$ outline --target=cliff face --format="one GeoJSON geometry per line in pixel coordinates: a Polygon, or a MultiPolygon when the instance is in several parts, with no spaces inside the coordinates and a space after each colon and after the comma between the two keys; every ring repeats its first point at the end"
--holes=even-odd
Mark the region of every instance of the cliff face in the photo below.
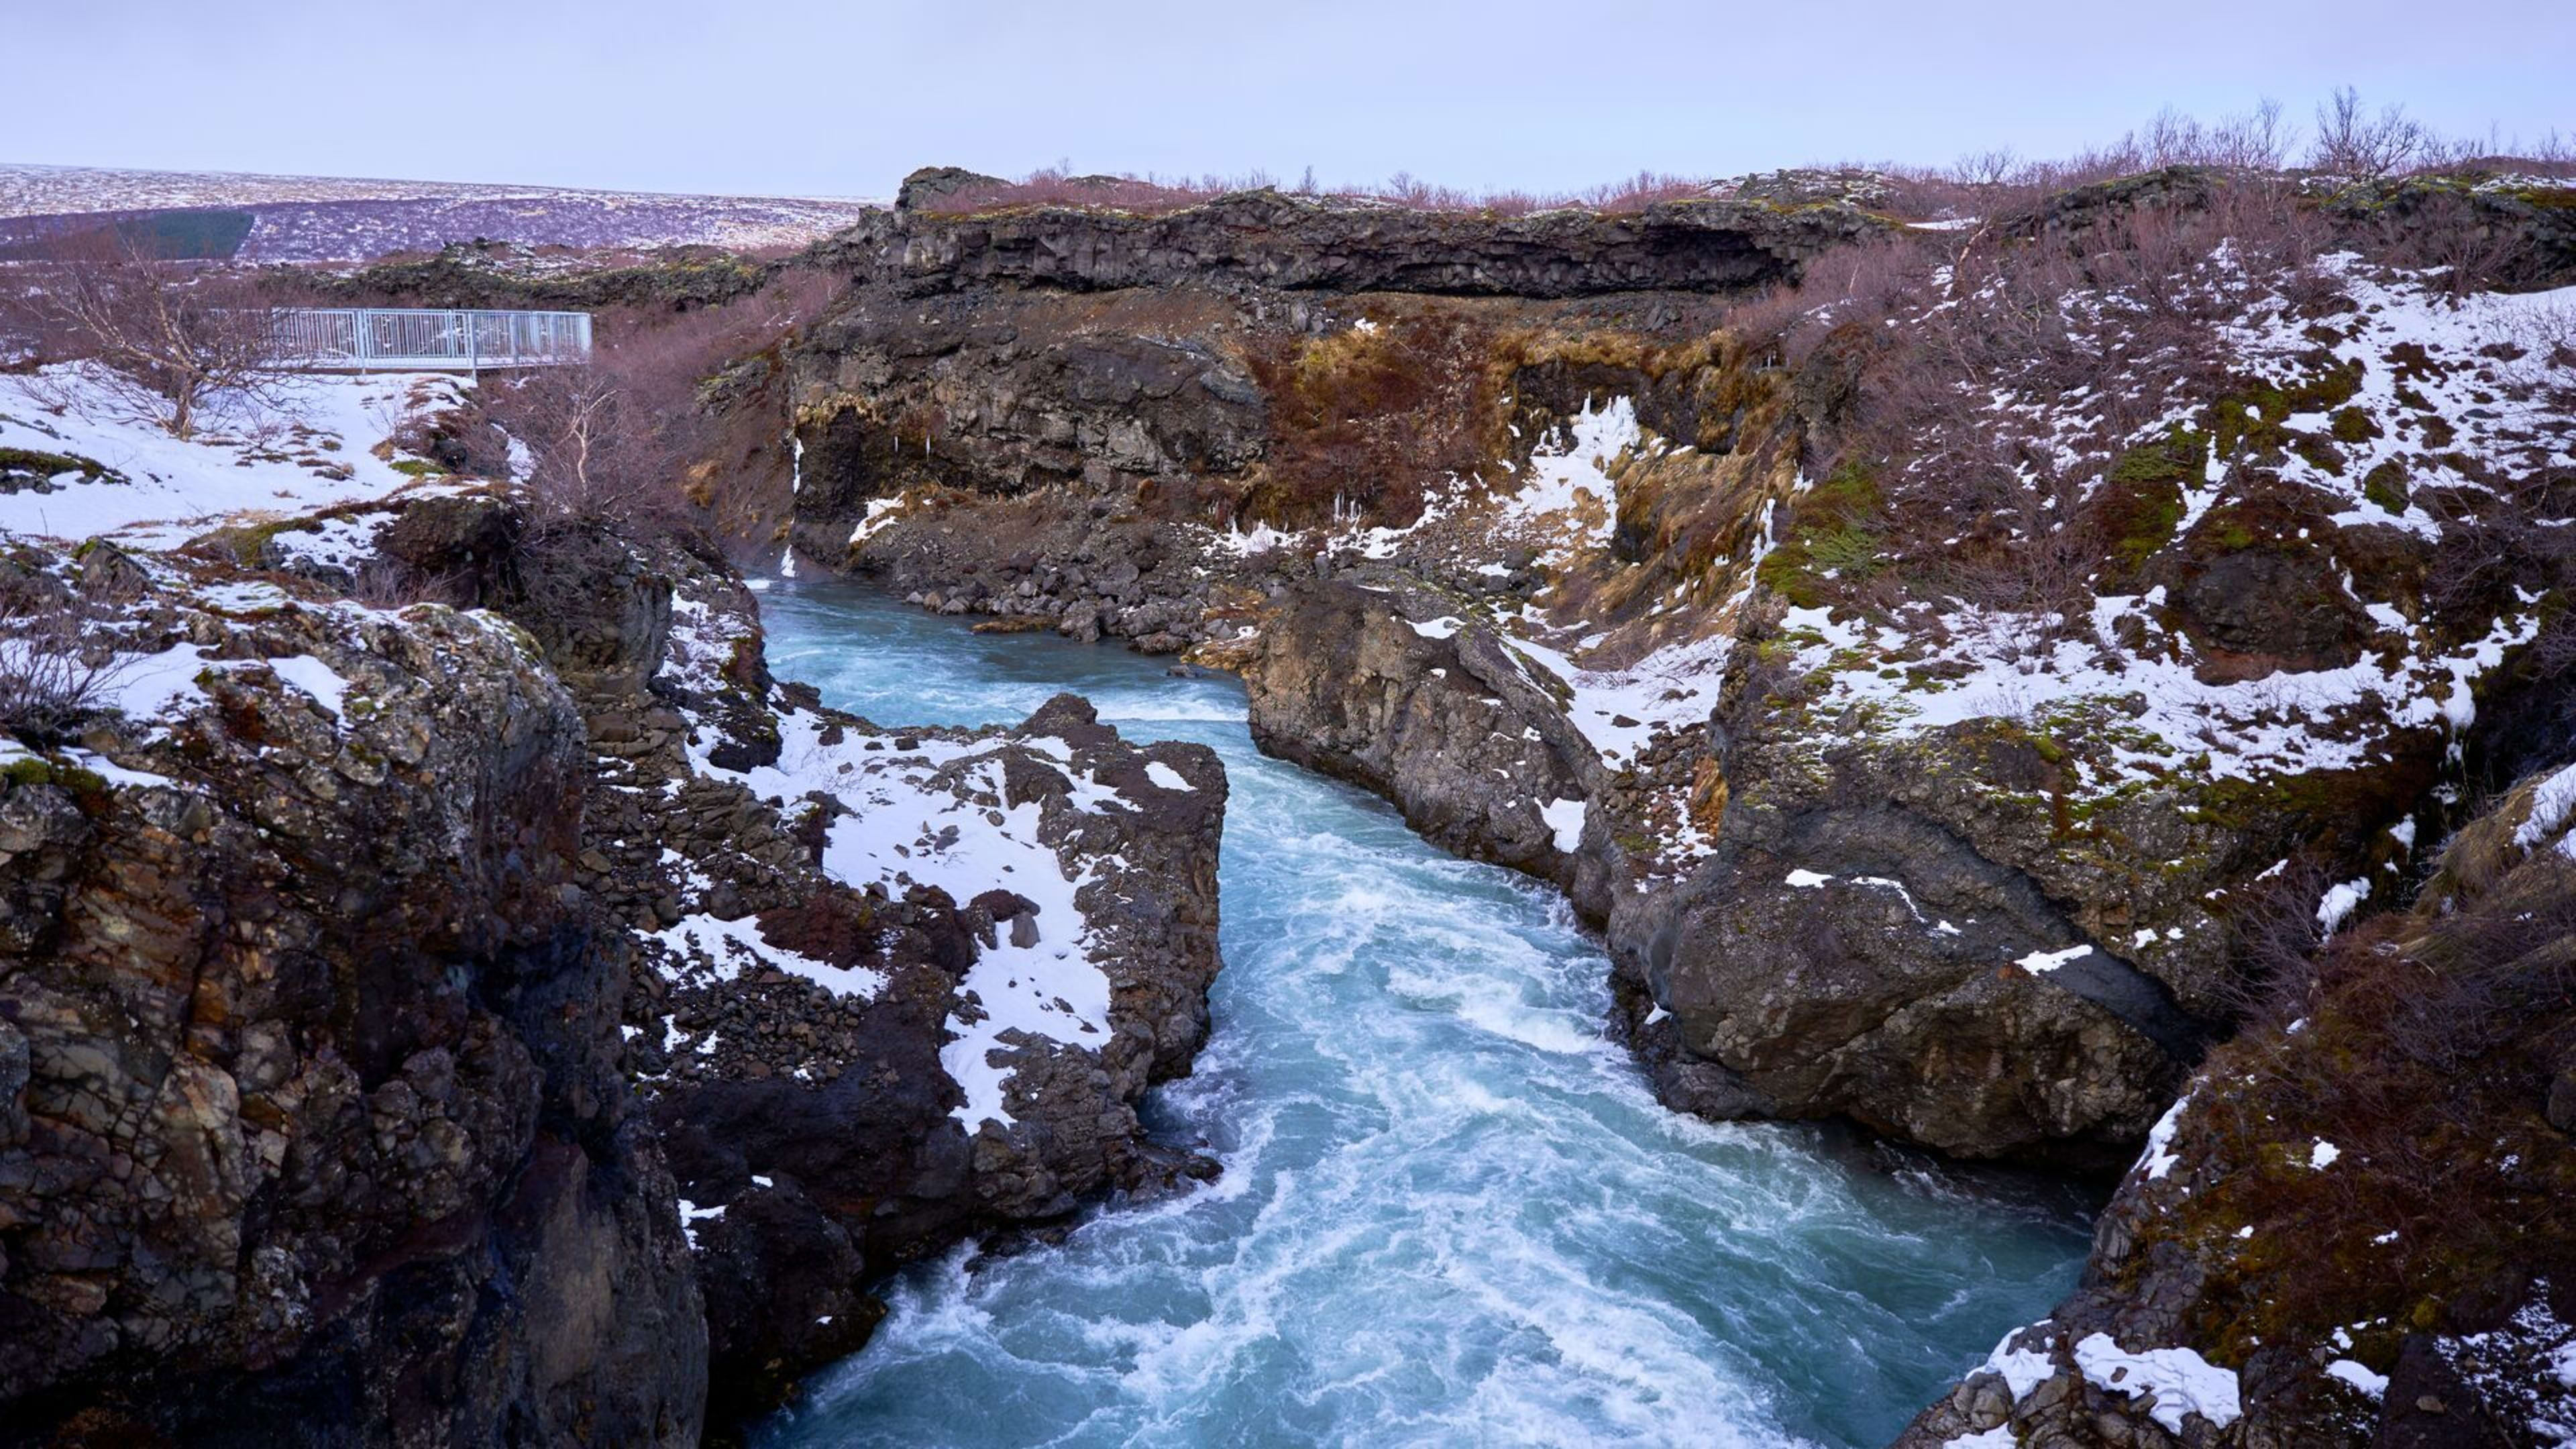
{"type": "MultiPolygon", "coordinates": [[[[1850,205],[1699,201],[1661,204],[1633,217],[1558,211],[1517,218],[1444,214],[1250,192],[1156,217],[1051,207],[954,216],[921,209],[889,212],[816,249],[813,259],[849,281],[844,301],[790,351],[787,388],[803,456],[792,526],[800,549],[834,560],[874,503],[922,486],[1030,496],[1064,484],[1094,499],[1143,486],[1151,515],[1204,520],[1218,499],[1276,482],[1283,441],[1331,419],[1279,416],[1282,372],[1304,366],[1319,414],[1397,411],[1323,371],[1349,361],[1397,390],[1454,365],[1481,367],[1455,333],[1579,331],[1607,315],[1685,339],[1713,326],[1718,299],[1798,276],[1818,257],[1885,231],[1885,223],[1850,205]],[[1445,334],[1421,338],[1399,322],[1376,358],[1304,358],[1306,343],[1366,315],[1414,319],[1445,334]]],[[[1478,425],[1501,431],[1498,397],[1454,401],[1478,425]]],[[[1305,482],[1332,492],[1323,467],[1308,467],[1305,482]]]]}
{"type": "Polygon", "coordinates": [[[8,745],[0,774],[0,1369],[10,1437],[41,1441],[60,1431],[196,1443],[695,1442],[704,1401],[705,1333],[662,1155],[620,1072],[616,1024],[633,949],[574,882],[584,769],[579,718],[525,634],[490,616],[293,602],[274,588],[212,587],[97,547],[80,559],[19,546],[0,565],[20,600],[77,599],[130,657],[117,686],[122,708],[64,749],[8,745]]]}
{"type": "Polygon", "coordinates": [[[2213,1054],[2161,1121],[2101,1222],[2080,1290],[2045,1321],[2020,1330],[1898,1441],[1902,1449],[1961,1444],[2506,1445],[2561,1443],[2576,1426],[2576,1306],[2569,1217],[2576,1198],[2576,1014],[2570,1013],[2567,927],[2576,917],[2576,870],[2564,838],[2574,775],[2545,769],[2501,795],[2448,842],[2409,909],[2336,936],[2283,982],[2271,1015],[2213,1054]]]}
{"type": "Polygon", "coordinates": [[[984,287],[1042,287],[1086,291],[1207,283],[1281,289],[1561,297],[1613,292],[1741,290],[1779,279],[1827,249],[1880,229],[1884,223],[1846,204],[1781,206],[1759,201],[1687,200],[1656,203],[1633,215],[1604,215],[1571,208],[1514,217],[1408,209],[1384,204],[1247,190],[1159,216],[1044,206],[960,214],[928,209],[926,188],[912,184],[903,209],[865,221],[817,248],[825,259],[922,293],[984,287]]]}
{"type": "MultiPolygon", "coordinates": [[[[588,775],[575,879],[635,940],[639,970],[622,1011],[627,1063],[670,1160],[705,1296],[718,1421],[774,1404],[803,1372],[860,1347],[883,1311],[865,1291],[874,1276],[989,1227],[1059,1218],[1105,1190],[1171,1185],[1214,1165],[1149,1143],[1134,1112],[1149,1083],[1185,1072],[1207,1029],[1206,993],[1218,968],[1216,870],[1227,784],[1203,746],[1128,744],[1068,695],[1013,730],[887,729],[822,706],[811,691],[769,676],[754,596],[727,567],[691,549],[606,528],[539,526],[503,494],[480,492],[385,511],[366,520],[378,559],[453,579],[473,540],[508,539],[478,585],[488,603],[526,625],[569,690],[586,730],[588,775]]],[[[314,573],[336,568],[302,560],[290,548],[273,563],[314,573]]]]}
{"type": "Polygon", "coordinates": [[[0,1438],[43,1443],[90,1432],[183,1443],[695,1442],[777,1402],[806,1370],[859,1348],[883,1312],[866,1290],[884,1271],[988,1229],[1060,1218],[1106,1190],[1156,1191],[1212,1174],[1215,1164],[1150,1142],[1135,1115],[1148,1084],[1186,1072],[1208,1026],[1225,776],[1204,747],[1129,744],[1068,696],[1011,730],[884,730],[769,676],[753,593],[702,541],[534,510],[513,490],[458,478],[370,487],[329,471],[332,442],[255,493],[329,506],[182,528],[140,524],[215,446],[163,444],[152,494],[117,473],[47,468],[48,501],[137,542],[60,547],[11,534],[0,568],[0,1128],[0,1438]],[[28,709],[18,688],[95,671],[101,684],[63,710],[28,709]],[[391,610],[351,594],[445,599],[391,610]]]}
{"type": "MultiPolygon", "coordinates": [[[[1560,883],[1618,948],[1625,1028],[1671,1103],[1716,1115],[1840,1116],[1951,1152],[2107,1169],[2127,1160],[2204,1051],[2245,1009],[2248,931],[2293,892],[2352,903],[2443,822],[2440,786],[2472,721],[2509,700],[2561,570],[2538,530],[2571,417],[2563,356],[2529,338],[2547,303],[2482,293],[2455,304],[2405,261],[2438,241],[2439,217],[2363,224],[2362,198],[2301,199],[2253,220],[2212,177],[2168,174],[2060,198],[2008,242],[1986,234],[1822,253],[1846,290],[1792,347],[1767,341],[1788,298],[1742,313],[1714,274],[1604,271],[1582,288],[1512,271],[1475,297],[1407,281],[1480,266],[1483,231],[1391,230],[1410,267],[1351,267],[1337,221],[1310,237],[1263,211],[1242,245],[1201,243],[1190,220],[1045,211],[936,216],[935,197],[848,240],[855,290],[790,363],[807,461],[793,536],[809,557],[884,577],[929,607],[1176,652],[1243,671],[1263,747],[1384,792],[1437,841],[1560,883]],[[2379,250],[2309,263],[2338,241],[2379,250]]],[[[2495,233],[2487,205],[2454,229],[2558,256],[2547,229],[2495,233]]]]}

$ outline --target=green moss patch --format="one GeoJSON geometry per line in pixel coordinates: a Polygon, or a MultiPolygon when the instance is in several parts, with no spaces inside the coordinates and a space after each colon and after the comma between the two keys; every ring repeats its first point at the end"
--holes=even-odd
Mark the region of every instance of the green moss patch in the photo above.
{"type": "Polygon", "coordinates": [[[126,481],[123,475],[92,459],[78,455],[12,447],[0,447],[0,492],[14,491],[13,483],[21,484],[25,481],[48,481],[66,474],[77,474],[83,482],[126,481]]]}
{"type": "Polygon", "coordinates": [[[2201,433],[2177,427],[2165,438],[2127,450],[2115,459],[2093,504],[2094,523],[2101,532],[2107,557],[2122,570],[2133,572],[2172,540],[2185,512],[2183,484],[2204,474],[2210,440],[2201,433]]]}
{"type": "Polygon", "coordinates": [[[2365,477],[2362,492],[2367,500],[2392,513],[2403,513],[2409,505],[2410,499],[2404,466],[2392,458],[2373,467],[2365,477]]]}
{"type": "Polygon", "coordinates": [[[1826,573],[1843,579],[1866,577],[1884,564],[1884,498],[1870,468],[1853,461],[1794,499],[1788,537],[1764,557],[1756,571],[1758,582],[1798,607],[1821,607],[1828,597],[1826,573]]]}

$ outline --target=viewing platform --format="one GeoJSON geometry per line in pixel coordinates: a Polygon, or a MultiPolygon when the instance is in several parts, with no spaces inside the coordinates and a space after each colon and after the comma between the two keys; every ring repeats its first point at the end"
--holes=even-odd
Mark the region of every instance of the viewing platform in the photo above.
{"type": "Polygon", "coordinates": [[[588,363],[592,357],[592,316],[579,312],[443,309],[334,309],[280,308],[274,314],[281,366],[313,371],[478,371],[588,363]]]}

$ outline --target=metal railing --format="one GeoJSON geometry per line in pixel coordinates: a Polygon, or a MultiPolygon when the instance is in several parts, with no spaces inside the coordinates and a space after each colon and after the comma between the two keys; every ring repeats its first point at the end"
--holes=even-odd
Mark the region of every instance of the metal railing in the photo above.
{"type": "Polygon", "coordinates": [[[272,312],[280,361],[287,366],[319,371],[438,370],[465,371],[586,363],[592,356],[592,318],[588,313],[449,309],[286,309],[272,312]]]}

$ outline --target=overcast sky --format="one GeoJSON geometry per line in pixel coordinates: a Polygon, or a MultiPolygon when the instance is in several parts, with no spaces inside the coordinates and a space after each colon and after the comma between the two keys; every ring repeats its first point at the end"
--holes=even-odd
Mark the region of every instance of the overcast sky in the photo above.
{"type": "Polygon", "coordinates": [[[1082,170],[1235,175],[1255,169],[1337,183],[1379,181],[1398,171],[1468,187],[1572,188],[1648,170],[1705,176],[1836,158],[1942,163],[1999,143],[2040,156],[2111,140],[2167,103],[2211,117],[2272,94],[2304,120],[2315,100],[2344,82],[2452,131],[2576,132],[2576,0],[2421,0],[1925,3],[1656,3],[1640,0],[1082,3],[777,0],[387,4],[375,0],[0,0],[0,49],[9,55],[0,160],[757,194],[884,195],[913,166],[942,162],[1013,175],[1063,160],[1082,170]]]}

